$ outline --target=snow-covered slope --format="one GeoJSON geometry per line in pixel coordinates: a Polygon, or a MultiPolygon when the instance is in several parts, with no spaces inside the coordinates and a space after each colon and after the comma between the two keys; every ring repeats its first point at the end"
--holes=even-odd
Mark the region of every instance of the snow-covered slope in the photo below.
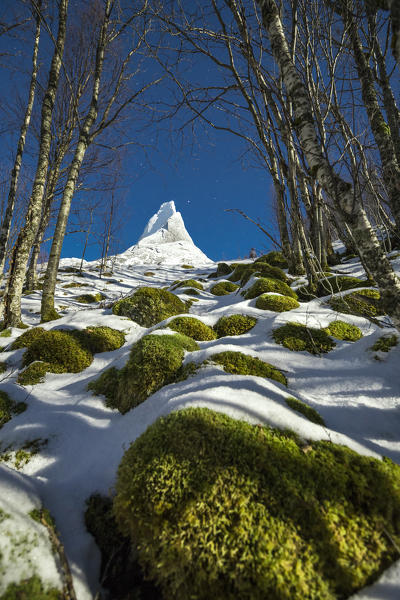
{"type": "Polygon", "coordinates": [[[210,259],[196,246],[186,229],[181,213],[176,211],[174,202],[170,201],[162,204],[158,212],[150,218],[139,241],[117,257],[117,262],[124,265],[153,264],[159,265],[164,264],[187,264],[198,266],[211,263],[210,259]]]}

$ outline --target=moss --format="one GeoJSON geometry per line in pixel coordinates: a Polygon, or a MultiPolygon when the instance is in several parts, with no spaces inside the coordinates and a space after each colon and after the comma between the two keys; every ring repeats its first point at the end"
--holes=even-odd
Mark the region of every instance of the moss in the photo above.
{"type": "Polygon", "coordinates": [[[196,296],[200,293],[198,289],[194,288],[185,288],[182,290],[184,294],[189,295],[196,296]]]}
{"type": "Polygon", "coordinates": [[[87,304],[96,303],[101,301],[106,298],[105,297],[102,293],[99,292],[95,294],[83,294],[75,297],[74,299],[79,302],[82,303],[87,304]]]}
{"type": "Polygon", "coordinates": [[[398,345],[398,340],[399,340],[398,336],[394,334],[395,335],[388,335],[382,336],[376,340],[376,341],[370,349],[374,351],[388,352],[394,347],[398,345]]]}
{"type": "Polygon", "coordinates": [[[385,314],[380,304],[380,295],[378,291],[364,289],[359,291],[350,293],[343,297],[335,297],[330,299],[329,304],[333,310],[346,314],[352,314],[357,316],[361,316],[369,318],[385,314]]]}
{"type": "Polygon", "coordinates": [[[48,322],[62,318],[54,308],[51,308],[46,310],[46,312],[42,314],[41,318],[41,322],[48,322]]]}
{"type": "Polygon", "coordinates": [[[287,386],[287,380],[284,374],[274,366],[259,359],[239,352],[231,351],[220,352],[209,357],[211,361],[216,363],[222,365],[225,371],[232,374],[249,375],[263,377],[277,381],[287,386]]]}
{"type": "Polygon", "coordinates": [[[325,330],[328,334],[335,338],[340,340],[351,341],[357,341],[363,337],[361,330],[356,326],[347,323],[339,320],[335,320],[329,324],[329,325],[325,330]]]}
{"type": "Polygon", "coordinates": [[[325,426],[324,420],[317,411],[303,402],[295,398],[291,397],[287,397],[285,400],[286,404],[292,409],[300,413],[304,416],[310,421],[320,425],[325,426]]]}
{"type": "Polygon", "coordinates": [[[198,319],[191,317],[177,317],[168,323],[168,327],[173,330],[183,334],[197,341],[207,341],[216,339],[216,335],[213,329],[198,319]]]}
{"type": "Polygon", "coordinates": [[[42,327],[37,327],[30,329],[19,336],[12,344],[10,348],[13,350],[22,348],[27,347],[34,341],[40,337],[45,331],[42,327]]]}
{"type": "MultiPolygon", "coordinates": [[[[44,382],[46,373],[51,372],[55,372],[55,366],[47,362],[39,361],[35,361],[29,365],[21,372],[19,374],[17,378],[17,383],[24,386],[33,385],[44,382]]],[[[57,372],[63,372],[61,369],[57,372]]]]}
{"type": "Polygon", "coordinates": [[[65,596],[63,593],[55,588],[49,588],[44,586],[44,585],[38,576],[35,575],[18,583],[10,583],[0,599],[1,600],[63,600],[65,596]]]}
{"type": "Polygon", "coordinates": [[[6,423],[11,420],[14,415],[20,414],[26,410],[27,406],[26,402],[16,402],[10,398],[8,394],[2,390],[0,390],[0,428],[6,423]]]}
{"type": "Polygon", "coordinates": [[[228,279],[231,281],[236,282],[240,281],[244,273],[251,263],[244,263],[246,264],[241,263],[236,266],[231,274],[228,279]]]}
{"type": "Polygon", "coordinates": [[[147,335],[133,345],[127,364],[119,372],[114,368],[103,373],[98,380],[89,384],[89,388],[98,394],[100,393],[106,396],[107,406],[117,409],[123,414],[141,403],[148,397],[165,385],[185,379],[189,372],[182,367],[185,350],[192,351],[199,349],[197,342],[186,336],[178,333],[173,335],[147,335]]]}
{"type": "Polygon", "coordinates": [[[69,333],[75,335],[79,342],[93,354],[97,353],[113,351],[121,347],[125,342],[125,336],[123,332],[106,326],[100,326],[96,327],[90,327],[80,331],[76,330],[69,333]]]}
{"type": "Polygon", "coordinates": [[[238,285],[228,281],[222,281],[217,283],[211,287],[210,291],[213,295],[220,296],[227,295],[238,289],[238,285]]]}
{"type": "Polygon", "coordinates": [[[1,449],[0,456],[0,461],[11,463],[12,467],[19,470],[29,463],[32,458],[40,452],[40,450],[48,444],[48,439],[37,438],[26,442],[19,448],[15,450],[12,443],[7,447],[1,449]]]}
{"type": "Polygon", "coordinates": [[[174,412],[149,427],[126,452],[118,469],[114,510],[119,528],[129,534],[149,575],[160,584],[165,597],[178,599],[275,600],[334,600],[347,597],[372,581],[390,564],[398,559],[400,502],[400,467],[388,460],[381,461],[359,455],[345,447],[326,442],[310,442],[307,452],[295,434],[239,421],[207,409],[193,408],[174,412]]]}
{"type": "Polygon", "coordinates": [[[285,283],[279,280],[270,278],[258,278],[250,288],[246,291],[245,296],[246,299],[251,299],[255,298],[260,295],[267,292],[271,292],[278,293],[282,295],[297,299],[296,293],[285,283]]]}
{"type": "Polygon", "coordinates": [[[273,279],[277,279],[287,284],[289,280],[283,270],[278,267],[272,266],[266,263],[259,263],[247,266],[242,275],[240,281],[240,285],[243,286],[248,282],[252,275],[256,275],[273,279]]]}
{"type": "Polygon", "coordinates": [[[35,361],[42,361],[49,364],[57,370],[54,372],[70,372],[74,373],[82,371],[90,365],[93,359],[91,352],[81,345],[74,335],[67,331],[57,330],[43,332],[41,336],[32,342],[24,354],[23,359],[23,365],[25,366],[35,361]]]}
{"type": "Polygon", "coordinates": [[[0,332],[0,337],[6,337],[6,338],[11,336],[11,328],[7,328],[0,332]]]}
{"type": "Polygon", "coordinates": [[[85,283],[73,282],[66,284],[62,286],[62,287],[66,289],[69,288],[84,287],[88,284],[85,283]]]}
{"type": "Polygon", "coordinates": [[[150,271],[146,271],[145,273],[144,271],[144,276],[151,277],[152,277],[156,274],[154,272],[150,271]]]}
{"type": "Polygon", "coordinates": [[[198,290],[204,290],[203,285],[199,282],[193,279],[187,279],[189,280],[178,281],[174,286],[172,289],[174,290],[181,287],[189,287],[194,288],[198,290]]]}
{"type": "Polygon", "coordinates": [[[142,326],[146,327],[150,327],[167,318],[178,314],[187,312],[187,306],[177,296],[166,290],[148,287],[141,287],[133,295],[118,301],[114,304],[112,310],[114,314],[128,317],[142,326]]]}
{"type": "Polygon", "coordinates": [[[186,264],[182,264],[181,267],[182,268],[187,270],[190,269],[194,269],[194,266],[192,265],[186,264]]]}
{"type": "Polygon", "coordinates": [[[255,304],[256,308],[263,310],[268,310],[278,312],[283,312],[287,311],[292,310],[300,306],[298,302],[293,298],[286,296],[279,295],[273,294],[263,294],[258,297],[255,304]]]}
{"type": "Polygon", "coordinates": [[[0,362],[0,374],[4,373],[8,368],[7,362],[1,361],[0,362]]]}
{"type": "Polygon", "coordinates": [[[35,521],[39,523],[45,522],[46,526],[56,532],[56,526],[55,521],[51,514],[49,510],[42,507],[39,509],[36,508],[29,512],[29,516],[35,521]]]}
{"type": "MultiPolygon", "coordinates": [[[[79,268],[71,267],[64,267],[58,270],[61,273],[69,273],[71,274],[76,273],[80,273],[80,272],[79,268]]],[[[101,267],[96,266],[95,269],[99,269],[101,267]]]]}
{"type": "Polygon", "coordinates": [[[328,352],[334,348],[336,344],[328,335],[325,330],[307,327],[299,323],[292,322],[278,328],[273,331],[273,337],[275,342],[293,351],[306,351],[315,355],[328,352]]]}
{"type": "Polygon", "coordinates": [[[355,277],[336,275],[332,276],[331,273],[321,273],[321,279],[316,283],[303,286],[297,290],[300,301],[308,301],[316,297],[321,297],[349,290],[353,288],[366,287],[371,285],[371,283],[367,281],[363,281],[355,277]]]}
{"type": "Polygon", "coordinates": [[[272,251],[258,258],[253,263],[267,263],[272,266],[278,267],[282,269],[288,269],[288,264],[281,251],[272,251]]]}
{"type": "Polygon", "coordinates": [[[221,317],[217,322],[214,327],[216,333],[218,338],[229,336],[241,335],[246,333],[254,327],[257,322],[257,319],[248,315],[234,314],[235,315],[225,316],[221,317]]]}
{"type": "Polygon", "coordinates": [[[219,277],[230,274],[233,271],[234,267],[223,262],[219,263],[218,263],[217,267],[216,276],[219,277]]]}

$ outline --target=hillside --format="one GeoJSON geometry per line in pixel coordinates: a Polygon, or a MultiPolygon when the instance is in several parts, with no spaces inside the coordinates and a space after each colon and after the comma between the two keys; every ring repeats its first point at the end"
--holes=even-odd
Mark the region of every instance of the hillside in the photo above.
{"type": "MultiPolygon", "coordinates": [[[[119,349],[97,353],[89,366],[80,372],[47,373],[42,383],[21,385],[17,379],[23,368],[22,362],[25,348],[11,349],[11,345],[26,331],[14,328],[1,333],[3,371],[0,388],[16,403],[26,403],[26,410],[15,415],[1,427],[0,504],[2,511],[0,546],[0,598],[13,596],[2,596],[9,584],[36,574],[48,585],[60,589],[65,578],[57,560],[53,559],[48,534],[44,527],[27,516],[29,512],[42,506],[49,510],[54,519],[71,571],[77,598],[83,600],[94,598],[99,589],[100,552],[84,524],[85,503],[92,494],[113,495],[118,465],[130,444],[161,416],[190,407],[206,407],[235,419],[295,432],[303,441],[306,449],[318,440],[344,445],[361,455],[400,461],[400,390],[399,349],[396,331],[388,325],[384,316],[369,318],[339,312],[327,304],[332,294],[300,302],[297,308],[283,312],[255,307],[259,295],[253,286],[259,278],[253,273],[245,284],[225,295],[217,296],[210,290],[217,283],[233,277],[231,272],[216,278],[217,265],[205,259],[204,264],[182,265],[180,254],[174,264],[133,264],[124,255],[115,262],[113,273],[99,277],[98,263],[86,263],[82,275],[75,271],[75,259],[63,259],[57,288],[56,305],[61,319],[41,325],[46,331],[109,327],[124,333],[125,341],[119,349]],[[112,312],[113,303],[143,286],[165,288],[185,302],[193,300],[188,313],[213,328],[222,316],[245,315],[254,319],[255,325],[239,335],[228,335],[233,331],[219,329],[219,338],[198,342],[199,349],[185,352],[184,364],[193,362],[202,367],[190,371],[186,379],[165,385],[125,414],[106,406],[104,396],[88,391],[88,385],[110,366],[121,369],[127,363],[132,346],[149,333],[169,323],[174,316],[148,328],[112,312]],[[333,343],[329,353],[314,347],[314,353],[292,350],[276,342],[271,332],[289,322],[296,322],[319,330],[339,320],[358,327],[363,337],[354,341],[339,340],[340,333],[333,328],[329,338],[333,343]],[[226,351],[239,352],[273,365],[285,377],[279,380],[224,370],[223,363],[204,362],[213,355],[226,351]],[[318,411],[325,425],[313,422],[285,401],[289,396],[318,411]],[[371,349],[382,336],[393,341],[381,350],[371,349]],[[189,287],[175,283],[190,280],[189,287]]],[[[353,596],[356,600],[398,598],[400,594],[400,560],[382,574],[378,582],[353,596]]],[[[24,296],[22,321],[30,327],[38,326],[40,317],[40,290],[24,296]]],[[[364,280],[364,271],[354,258],[339,265],[331,271],[364,280]]],[[[307,282],[289,277],[289,284],[294,291],[307,282]]],[[[340,291],[334,297],[350,294],[358,289],[355,285],[344,292],[340,291]]],[[[161,329],[156,335],[172,334],[172,330],[161,329]]],[[[394,258],[393,265],[400,267],[400,258],[394,258]]]]}

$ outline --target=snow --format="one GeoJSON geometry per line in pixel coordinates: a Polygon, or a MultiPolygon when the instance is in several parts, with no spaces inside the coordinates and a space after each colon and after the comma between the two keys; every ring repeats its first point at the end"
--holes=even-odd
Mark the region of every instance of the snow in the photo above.
{"type": "MultiPolygon", "coordinates": [[[[379,457],[385,455],[400,463],[400,394],[399,345],[378,360],[370,348],[377,338],[394,330],[351,315],[340,315],[341,319],[360,326],[365,337],[355,343],[339,342],[331,353],[321,356],[313,356],[304,352],[292,352],[274,343],[271,333],[275,327],[288,321],[297,321],[313,326],[324,326],[337,317],[322,298],[302,305],[296,310],[279,314],[255,309],[255,300],[246,300],[238,293],[217,297],[208,292],[216,280],[205,278],[217,266],[209,261],[197,262],[196,246],[187,249],[186,260],[197,267],[189,271],[182,268],[179,242],[159,243],[171,253],[157,265],[153,262],[129,262],[128,253],[140,257],[132,249],[114,258],[113,278],[101,279],[94,263],[86,263],[84,277],[60,272],[56,293],[56,307],[63,306],[62,319],[42,325],[47,329],[106,325],[126,332],[126,343],[117,351],[98,354],[88,368],[78,374],[48,374],[44,383],[24,388],[15,382],[24,350],[11,351],[8,346],[23,330],[12,329],[10,338],[0,338],[2,349],[0,360],[7,361],[8,369],[1,377],[1,388],[14,399],[28,403],[27,411],[15,417],[0,430],[2,448],[12,444],[17,448],[28,440],[48,438],[48,444],[18,472],[6,466],[0,466],[1,508],[13,514],[16,532],[23,522],[41,539],[32,559],[38,574],[55,586],[59,577],[46,536],[26,514],[34,507],[45,506],[54,516],[70,565],[78,600],[93,600],[99,590],[98,578],[100,561],[99,551],[84,525],[85,500],[94,492],[112,494],[118,465],[126,448],[160,416],[190,406],[205,406],[239,419],[293,430],[308,441],[322,439],[345,445],[364,455],[379,457]],[[185,381],[164,387],[125,415],[105,407],[102,399],[87,392],[87,386],[102,370],[111,366],[122,367],[126,362],[133,343],[150,331],[127,319],[112,314],[108,303],[144,285],[162,287],[170,285],[175,279],[204,278],[204,288],[189,312],[211,326],[223,315],[239,313],[256,316],[259,322],[245,335],[198,343],[201,349],[185,357],[200,363],[213,353],[225,350],[238,350],[271,363],[285,372],[289,387],[263,378],[228,374],[219,367],[208,365],[185,381]],[[285,399],[290,394],[318,410],[328,425],[324,427],[312,423],[286,406],[285,399]],[[101,305],[84,306],[76,301],[77,294],[101,291],[107,298],[101,305]],[[84,287],[64,288],[65,283],[84,282],[84,287]],[[155,276],[145,276],[150,264],[155,276]]],[[[356,594],[352,600],[394,600],[400,598],[400,561],[386,571],[374,585],[356,594]]],[[[150,221],[138,245],[158,234],[177,214],[172,203],[165,203],[150,221]]],[[[40,318],[40,292],[23,297],[23,322],[38,326],[40,318]]],[[[0,586],[0,595],[8,581],[21,579],[27,575],[19,563],[15,563],[0,586]]],[[[337,266],[338,271],[362,277],[363,272],[358,261],[337,266]]],[[[63,266],[76,266],[78,259],[63,259],[63,266]]],[[[189,299],[179,287],[175,292],[184,299],[189,299]]]]}

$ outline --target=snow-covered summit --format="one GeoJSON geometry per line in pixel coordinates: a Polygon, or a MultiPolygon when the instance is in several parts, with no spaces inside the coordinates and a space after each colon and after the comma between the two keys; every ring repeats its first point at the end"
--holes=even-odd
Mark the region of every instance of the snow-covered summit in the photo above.
{"type": "Polygon", "coordinates": [[[117,260],[126,264],[172,264],[189,263],[195,266],[206,264],[212,262],[194,243],[186,229],[181,213],[177,212],[173,200],[162,204],[157,212],[149,220],[138,242],[119,255],[117,260]]]}

